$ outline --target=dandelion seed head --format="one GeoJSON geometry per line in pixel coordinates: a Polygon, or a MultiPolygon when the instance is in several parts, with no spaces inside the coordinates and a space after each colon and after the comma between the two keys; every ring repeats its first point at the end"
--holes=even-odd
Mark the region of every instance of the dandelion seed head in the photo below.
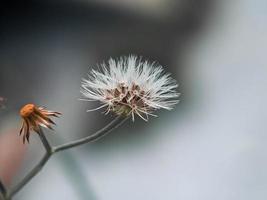
{"type": "Polygon", "coordinates": [[[95,109],[89,110],[88,111],[98,110],[99,109],[106,108],[106,114],[112,111],[119,115],[131,115],[133,120],[135,115],[137,115],[146,121],[148,120],[148,116],[154,116],[153,111],[163,108],[164,109],[171,110],[178,101],[177,99],[179,95],[176,90],[178,86],[175,80],[170,77],[170,74],[164,73],[163,67],[155,63],[150,63],[135,56],[129,56],[127,57],[122,57],[116,60],[111,58],[110,59],[107,64],[103,62],[99,67],[99,71],[93,70],[88,74],[88,78],[82,80],[81,92],[85,99],[89,101],[91,100],[100,101],[102,105],[95,109]]]}

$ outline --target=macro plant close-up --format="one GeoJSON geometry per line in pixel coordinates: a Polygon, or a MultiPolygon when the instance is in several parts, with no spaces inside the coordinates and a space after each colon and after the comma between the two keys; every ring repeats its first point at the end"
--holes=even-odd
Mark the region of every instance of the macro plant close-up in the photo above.
{"type": "Polygon", "coordinates": [[[212,200],[267,200],[267,150],[266,117],[267,61],[265,56],[267,49],[267,8],[265,0],[80,0],[28,0],[24,1],[4,1],[0,7],[0,171],[0,200],[212,200]]]}
{"type": "Polygon", "coordinates": [[[103,108],[106,108],[105,114],[108,114],[110,111],[114,113],[114,118],[110,123],[94,133],[86,137],[56,146],[51,146],[44,133],[42,127],[53,130],[52,125],[56,125],[54,121],[50,117],[59,117],[62,113],[55,111],[50,111],[43,107],[39,107],[31,103],[24,105],[20,110],[20,115],[22,119],[22,126],[19,133],[23,139],[23,144],[30,141],[30,135],[34,132],[38,134],[46,152],[42,158],[25,177],[12,188],[8,189],[0,179],[0,187],[1,195],[4,200],[10,200],[17,193],[35,176],[39,173],[53,154],[90,142],[96,141],[121,125],[131,116],[133,122],[136,115],[148,122],[148,116],[156,116],[153,111],[163,108],[168,110],[172,109],[174,105],[178,103],[178,94],[176,90],[178,86],[175,80],[171,78],[169,74],[164,73],[163,67],[157,64],[142,60],[136,56],[132,56],[122,57],[116,60],[111,58],[106,66],[106,63],[101,64],[101,71],[91,70],[88,75],[88,79],[83,79],[81,89],[81,94],[85,97],[84,101],[100,101],[103,105],[87,111],[96,111],[103,108]]]}

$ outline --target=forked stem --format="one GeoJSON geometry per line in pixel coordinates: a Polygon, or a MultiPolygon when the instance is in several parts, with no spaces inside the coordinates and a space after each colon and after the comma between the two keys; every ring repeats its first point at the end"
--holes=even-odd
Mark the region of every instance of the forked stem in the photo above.
{"type": "Polygon", "coordinates": [[[5,198],[7,200],[11,199],[14,195],[18,192],[35,176],[40,172],[47,162],[52,155],[58,152],[62,151],[78,146],[95,141],[101,138],[124,123],[128,118],[129,117],[125,117],[117,116],[116,118],[104,127],[98,131],[93,134],[81,139],[61,145],[54,147],[51,146],[45,136],[41,128],[41,126],[38,134],[41,140],[41,141],[45,148],[46,152],[45,154],[39,162],[22,180],[9,191],[6,190],[3,184],[0,183],[0,189],[5,198]]]}
{"type": "Polygon", "coordinates": [[[24,178],[16,185],[10,191],[8,195],[8,197],[12,197],[26,185],[32,178],[38,174],[47,162],[52,155],[52,148],[46,138],[40,126],[40,130],[38,134],[46,150],[46,152],[45,154],[39,162],[24,178]]]}

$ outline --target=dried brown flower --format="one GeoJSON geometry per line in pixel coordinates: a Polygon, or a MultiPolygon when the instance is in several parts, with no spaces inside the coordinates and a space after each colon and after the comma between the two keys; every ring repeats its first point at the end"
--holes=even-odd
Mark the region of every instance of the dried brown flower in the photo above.
{"type": "Polygon", "coordinates": [[[23,142],[24,144],[26,139],[29,142],[30,131],[35,131],[36,133],[40,133],[40,126],[53,130],[52,126],[50,125],[55,124],[49,117],[51,116],[55,117],[59,117],[61,114],[61,113],[53,111],[46,110],[45,108],[41,107],[37,107],[33,104],[28,104],[24,106],[23,106],[20,111],[20,114],[23,120],[22,126],[20,130],[20,136],[23,132],[23,142]]]}

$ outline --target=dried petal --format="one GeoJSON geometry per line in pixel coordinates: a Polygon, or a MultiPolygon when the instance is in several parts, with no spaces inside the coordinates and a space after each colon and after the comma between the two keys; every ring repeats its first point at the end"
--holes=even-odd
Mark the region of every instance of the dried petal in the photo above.
{"type": "Polygon", "coordinates": [[[62,113],[51,111],[46,110],[42,107],[37,107],[33,104],[28,104],[24,106],[23,106],[21,110],[20,109],[20,114],[23,120],[21,129],[20,130],[20,136],[23,132],[23,143],[25,143],[26,139],[29,143],[30,131],[32,130],[36,132],[36,133],[40,133],[40,126],[46,127],[47,128],[53,130],[52,126],[50,125],[54,124],[55,126],[55,123],[48,117],[50,116],[59,117],[61,114],[62,113]]]}

